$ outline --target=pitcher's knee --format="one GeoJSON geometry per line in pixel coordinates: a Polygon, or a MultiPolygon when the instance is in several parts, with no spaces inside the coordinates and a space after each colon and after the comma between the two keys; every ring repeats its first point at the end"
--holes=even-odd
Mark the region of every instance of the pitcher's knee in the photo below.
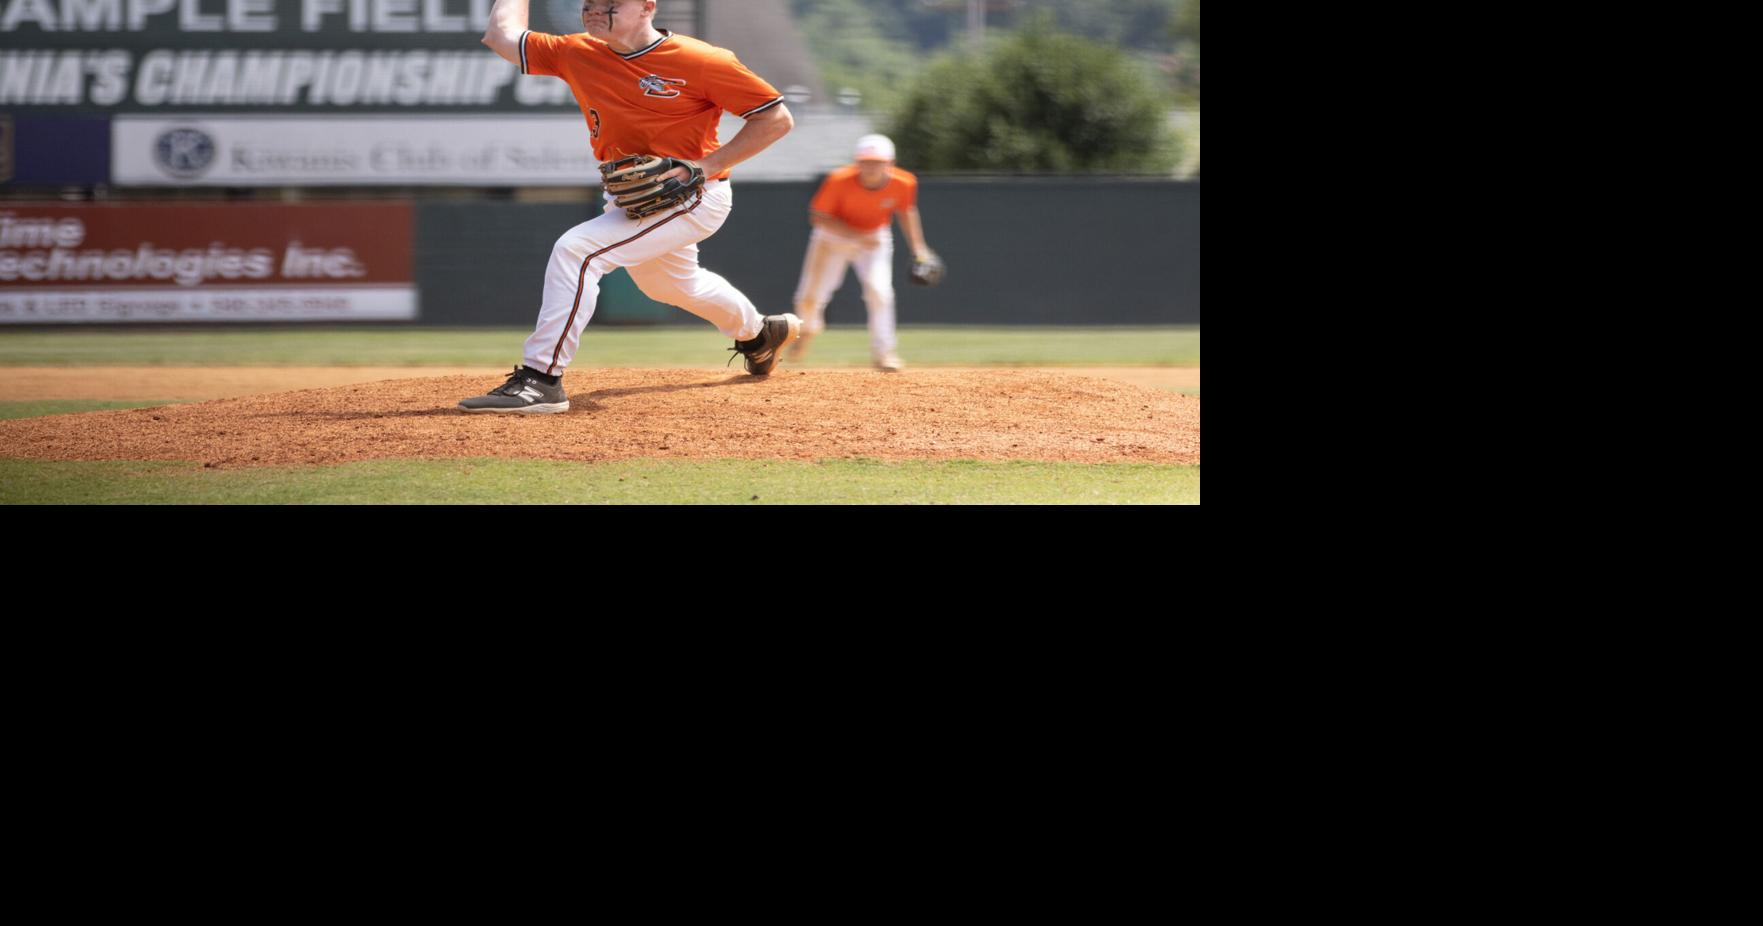
{"type": "Polygon", "coordinates": [[[669,277],[653,277],[639,274],[627,268],[632,280],[643,294],[654,301],[672,305],[679,305],[691,296],[689,291],[679,286],[669,277]]]}

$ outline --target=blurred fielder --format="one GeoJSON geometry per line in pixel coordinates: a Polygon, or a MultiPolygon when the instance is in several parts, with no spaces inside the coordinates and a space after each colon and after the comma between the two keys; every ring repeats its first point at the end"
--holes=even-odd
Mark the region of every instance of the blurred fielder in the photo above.
{"type": "Polygon", "coordinates": [[[892,281],[892,218],[898,214],[918,265],[936,268],[932,284],[941,276],[941,261],[926,244],[916,203],[918,183],[916,176],[895,166],[895,146],[888,137],[874,133],[858,140],[852,164],[834,170],[823,182],[810,204],[809,219],[813,227],[795,298],[796,313],[802,320],[801,336],[786,354],[791,361],[802,359],[812,338],[825,329],[824,308],[842,281],[847,267],[855,269],[867,309],[872,360],[881,371],[901,370],[895,332],[895,294],[892,281]]]}

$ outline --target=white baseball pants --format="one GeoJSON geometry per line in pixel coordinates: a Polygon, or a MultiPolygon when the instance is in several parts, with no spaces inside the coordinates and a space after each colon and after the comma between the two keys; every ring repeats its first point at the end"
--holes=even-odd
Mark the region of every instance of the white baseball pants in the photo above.
{"type": "Polygon", "coordinates": [[[626,267],[635,284],[651,299],[682,308],[714,324],[723,335],[740,341],[755,337],[762,331],[763,320],[753,303],[723,277],[699,266],[697,243],[711,236],[723,225],[732,207],[732,193],[728,181],[708,181],[697,202],[634,221],[608,199],[606,213],[570,229],[555,243],[544,281],[543,300],[535,330],[524,345],[524,364],[553,376],[562,373],[574,358],[582,331],[594,313],[601,277],[619,267],[626,267]]]}
{"type": "Polygon", "coordinates": [[[872,354],[880,358],[897,348],[895,333],[895,296],[892,280],[893,241],[890,228],[883,227],[873,238],[855,241],[836,236],[817,228],[812,233],[795,297],[796,314],[803,320],[804,334],[816,334],[825,329],[824,309],[843,280],[847,266],[854,269],[860,284],[867,311],[872,354]]]}

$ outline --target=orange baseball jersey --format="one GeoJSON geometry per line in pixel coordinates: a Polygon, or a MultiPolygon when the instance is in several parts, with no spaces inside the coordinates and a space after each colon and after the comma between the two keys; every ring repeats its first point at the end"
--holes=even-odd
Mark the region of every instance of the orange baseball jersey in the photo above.
{"type": "Polygon", "coordinates": [[[878,190],[870,190],[861,185],[858,165],[850,164],[833,171],[822,184],[810,204],[810,210],[833,216],[858,231],[871,231],[888,225],[893,213],[906,211],[915,205],[918,182],[915,175],[895,167],[889,167],[889,182],[878,190]]]}
{"type": "MultiPolygon", "coordinates": [[[[723,110],[747,118],[784,102],[776,88],[746,68],[731,51],[662,29],[660,40],[626,55],[585,33],[558,36],[528,30],[520,41],[521,73],[561,77],[570,87],[588,123],[595,157],[603,162],[631,155],[649,154],[697,160],[720,147],[716,132],[723,110]]],[[[727,179],[728,170],[711,179],[727,179]]]]}

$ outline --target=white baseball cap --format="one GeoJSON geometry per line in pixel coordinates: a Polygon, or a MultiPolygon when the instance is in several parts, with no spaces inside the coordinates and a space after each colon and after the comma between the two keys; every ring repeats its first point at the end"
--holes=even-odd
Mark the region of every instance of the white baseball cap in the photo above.
{"type": "Polygon", "coordinates": [[[854,154],[854,160],[882,160],[891,161],[895,159],[895,145],[887,136],[879,134],[873,134],[862,137],[857,141],[854,154]]]}

